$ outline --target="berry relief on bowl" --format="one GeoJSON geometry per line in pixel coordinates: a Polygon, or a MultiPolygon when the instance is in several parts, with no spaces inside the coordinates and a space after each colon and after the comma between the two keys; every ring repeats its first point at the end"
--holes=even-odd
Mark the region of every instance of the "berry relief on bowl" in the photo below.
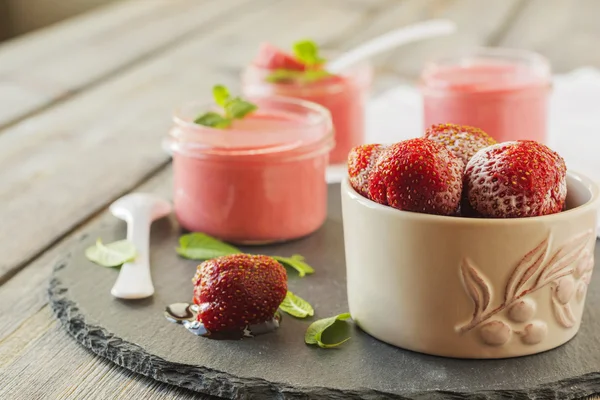
{"type": "Polygon", "coordinates": [[[325,176],[329,153],[334,144],[329,111],[321,106],[296,99],[282,98],[250,98],[248,102],[235,98],[217,99],[219,90],[215,90],[216,103],[222,103],[224,114],[213,104],[189,104],[179,109],[174,116],[175,125],[170,131],[166,143],[173,156],[175,214],[182,227],[191,231],[200,231],[232,243],[254,244],[286,241],[307,235],[318,229],[325,220],[327,188],[325,176]],[[231,117],[240,110],[249,111],[241,118],[231,117]]]}
{"type": "Polygon", "coordinates": [[[338,75],[329,74],[326,69],[326,61],[320,57],[317,46],[309,41],[302,41],[294,44],[294,54],[289,54],[269,44],[263,44],[253,62],[247,66],[242,75],[242,86],[245,94],[251,96],[280,96],[291,97],[319,104],[331,111],[336,144],[331,153],[330,162],[336,164],[345,162],[350,148],[364,143],[365,131],[365,108],[372,77],[372,67],[368,64],[360,64],[338,75]]]}
{"type": "Polygon", "coordinates": [[[520,50],[483,48],[464,55],[455,56],[429,63],[424,69],[421,75],[421,90],[424,100],[424,120],[425,126],[447,122],[481,128],[499,142],[523,139],[545,142],[547,127],[548,101],[551,85],[551,73],[549,64],[541,55],[520,50]]]}

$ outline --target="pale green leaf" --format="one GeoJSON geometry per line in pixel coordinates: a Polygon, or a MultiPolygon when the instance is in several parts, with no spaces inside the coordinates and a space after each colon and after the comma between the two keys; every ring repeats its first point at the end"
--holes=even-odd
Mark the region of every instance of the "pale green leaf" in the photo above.
{"type": "Polygon", "coordinates": [[[307,274],[311,274],[315,272],[313,268],[304,261],[305,260],[303,256],[296,254],[290,257],[272,256],[274,259],[285,266],[291,267],[297,271],[300,277],[304,277],[307,274]]]}
{"type": "Polygon", "coordinates": [[[346,320],[352,317],[349,313],[344,313],[335,316],[319,320],[312,323],[308,328],[305,334],[305,343],[310,344],[316,344],[322,348],[329,348],[338,346],[350,339],[349,337],[337,343],[324,343],[322,340],[322,336],[325,331],[329,329],[336,329],[336,322],[346,320]]]}
{"type": "Polygon", "coordinates": [[[193,233],[182,235],[179,240],[179,246],[176,250],[178,254],[185,258],[197,260],[206,260],[232,254],[238,254],[242,252],[235,247],[203,233],[193,233]]]}
{"type": "Polygon", "coordinates": [[[292,292],[288,291],[285,298],[279,307],[283,311],[295,317],[299,318],[303,318],[314,315],[314,310],[312,306],[305,300],[296,295],[292,292]]]}
{"type": "Polygon", "coordinates": [[[231,120],[220,115],[220,114],[213,112],[208,112],[197,117],[194,121],[196,124],[205,126],[210,127],[222,129],[222,128],[226,128],[231,125],[231,120]]]}
{"type": "Polygon", "coordinates": [[[213,88],[213,98],[217,105],[224,107],[227,102],[230,98],[230,94],[228,89],[225,86],[221,85],[215,85],[213,88]]]}
{"type": "Polygon", "coordinates": [[[310,66],[324,63],[326,61],[319,56],[319,51],[318,47],[316,43],[310,40],[301,40],[303,41],[296,42],[293,46],[293,51],[296,58],[306,65],[310,66]]]}
{"type": "Polygon", "coordinates": [[[238,97],[231,100],[226,103],[224,107],[225,109],[225,113],[229,118],[236,119],[243,119],[247,115],[257,109],[257,106],[238,97]]]}
{"type": "Polygon", "coordinates": [[[128,240],[121,240],[107,244],[103,244],[100,238],[98,238],[96,244],[87,248],[85,252],[86,257],[91,261],[102,266],[109,267],[117,267],[136,258],[136,250],[134,245],[128,240]]]}

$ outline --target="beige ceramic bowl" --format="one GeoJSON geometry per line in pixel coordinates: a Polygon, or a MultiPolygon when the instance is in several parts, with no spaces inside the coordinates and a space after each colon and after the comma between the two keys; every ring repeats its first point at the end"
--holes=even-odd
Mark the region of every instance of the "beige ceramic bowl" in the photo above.
{"type": "Polygon", "coordinates": [[[401,211],[375,203],[357,194],[346,180],[342,184],[342,198],[349,307],[353,318],[364,331],[381,340],[403,348],[435,355],[464,358],[498,358],[528,355],[554,348],[570,340],[579,330],[587,288],[592,273],[599,191],[597,184],[578,174],[568,173],[567,211],[549,216],[515,219],[482,219],[447,217],[401,211]]]}

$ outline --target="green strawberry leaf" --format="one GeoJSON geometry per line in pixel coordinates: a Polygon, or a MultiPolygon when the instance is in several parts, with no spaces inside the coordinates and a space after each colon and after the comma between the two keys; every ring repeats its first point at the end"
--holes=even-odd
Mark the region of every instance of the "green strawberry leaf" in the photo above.
{"type": "Polygon", "coordinates": [[[107,244],[103,244],[100,238],[98,238],[96,244],[87,248],[85,252],[86,257],[91,261],[99,265],[107,267],[117,267],[125,263],[133,260],[136,256],[136,250],[134,245],[128,240],[121,240],[107,244]]]}
{"type": "Polygon", "coordinates": [[[193,233],[182,235],[179,239],[179,246],[176,250],[179,255],[185,258],[196,260],[206,260],[228,255],[241,253],[241,251],[235,247],[203,233],[193,233]]]}
{"type": "Polygon", "coordinates": [[[288,314],[298,318],[303,318],[314,315],[314,310],[312,306],[305,300],[296,295],[289,291],[288,291],[283,301],[279,307],[280,309],[288,314]]]}
{"type": "Polygon", "coordinates": [[[313,41],[307,40],[301,40],[303,41],[296,42],[293,46],[293,51],[296,58],[307,66],[311,66],[321,64],[325,62],[325,60],[319,56],[319,50],[317,45],[313,41]]]}
{"type": "Polygon", "coordinates": [[[276,83],[289,83],[296,82],[305,84],[312,83],[317,81],[331,76],[332,74],[327,71],[322,69],[318,69],[301,71],[281,69],[277,69],[271,73],[265,78],[267,82],[276,83]]]}
{"type": "Polygon", "coordinates": [[[299,273],[299,277],[303,277],[307,274],[314,274],[315,270],[303,260],[305,260],[303,256],[295,254],[290,257],[270,256],[277,261],[285,266],[290,267],[294,269],[299,273]]]}
{"type": "Polygon", "coordinates": [[[220,114],[213,112],[208,112],[204,114],[197,117],[194,121],[195,124],[216,128],[226,128],[231,124],[231,120],[220,115],[220,114]]]}
{"type": "Polygon", "coordinates": [[[335,343],[324,343],[322,340],[322,336],[326,330],[332,330],[341,329],[340,325],[336,322],[348,320],[352,316],[348,313],[344,313],[335,316],[319,320],[312,323],[308,328],[305,334],[305,344],[316,344],[322,348],[329,348],[336,347],[344,343],[350,339],[350,337],[346,338],[339,342],[335,343]]]}
{"type": "Polygon", "coordinates": [[[229,91],[224,85],[215,85],[213,88],[213,96],[215,103],[223,109],[223,115],[210,111],[200,115],[194,119],[194,123],[205,126],[219,129],[223,129],[229,127],[234,119],[242,119],[247,115],[257,109],[257,106],[249,102],[244,100],[239,97],[231,98],[229,91]]]}
{"type": "Polygon", "coordinates": [[[227,102],[230,98],[230,94],[228,89],[225,86],[221,85],[215,85],[213,88],[213,97],[217,105],[224,107],[227,102]]]}
{"type": "Polygon", "coordinates": [[[247,115],[257,109],[256,105],[249,102],[245,101],[238,97],[228,101],[224,106],[225,111],[225,115],[229,118],[236,119],[243,119],[247,115]]]}

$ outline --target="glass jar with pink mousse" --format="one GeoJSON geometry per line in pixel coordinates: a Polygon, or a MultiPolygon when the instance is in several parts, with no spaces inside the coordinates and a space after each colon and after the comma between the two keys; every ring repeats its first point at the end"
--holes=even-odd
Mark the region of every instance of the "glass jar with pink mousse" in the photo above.
{"type": "Polygon", "coordinates": [[[443,123],[451,123],[474,126],[483,130],[500,142],[521,139],[528,139],[544,142],[546,137],[548,112],[548,101],[551,85],[551,71],[548,61],[539,54],[519,50],[496,48],[483,48],[464,55],[446,58],[429,64],[424,68],[421,77],[421,88],[424,104],[424,123],[426,128],[434,124],[443,123]]]}
{"type": "Polygon", "coordinates": [[[175,125],[170,131],[166,143],[173,156],[174,188],[174,203],[176,216],[182,227],[190,231],[202,232],[232,243],[247,244],[260,244],[290,240],[308,235],[318,229],[326,219],[327,186],[325,176],[329,153],[334,145],[330,113],[321,106],[299,100],[273,97],[269,98],[250,98],[259,108],[243,119],[234,121],[230,127],[221,130],[193,123],[196,115],[215,109],[211,104],[189,104],[176,111],[174,118],[175,125]]]}
{"type": "Polygon", "coordinates": [[[273,69],[265,68],[254,63],[247,66],[242,75],[242,90],[246,96],[268,96],[272,95],[296,98],[322,105],[330,111],[333,123],[336,144],[330,155],[330,163],[335,164],[345,163],[349,152],[353,147],[364,143],[365,137],[365,124],[366,104],[372,80],[372,66],[367,63],[357,65],[340,74],[327,76],[310,82],[296,81],[292,80],[275,82],[269,81],[268,77],[273,73],[273,69]]]}

